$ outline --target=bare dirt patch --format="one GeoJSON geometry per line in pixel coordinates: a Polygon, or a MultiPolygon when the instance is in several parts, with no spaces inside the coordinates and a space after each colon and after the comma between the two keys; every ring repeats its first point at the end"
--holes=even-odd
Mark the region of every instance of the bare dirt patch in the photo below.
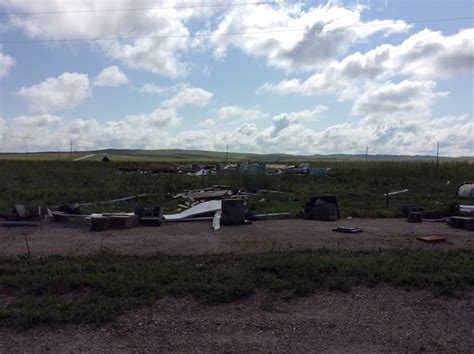
{"type": "Polygon", "coordinates": [[[41,352],[52,351],[56,352],[137,351],[172,351],[197,352],[222,351],[231,352],[254,351],[279,352],[309,351],[328,352],[418,352],[423,351],[472,352],[474,348],[472,321],[474,314],[472,290],[461,299],[434,297],[429,291],[407,291],[400,288],[386,287],[369,288],[359,287],[349,293],[333,292],[322,292],[303,298],[283,299],[264,292],[240,302],[213,306],[204,305],[190,299],[163,298],[154,305],[131,312],[104,326],[69,325],[58,328],[41,327],[22,331],[6,329],[0,329],[0,351],[41,352]]]}
{"type": "Polygon", "coordinates": [[[408,223],[403,219],[345,219],[335,222],[325,222],[293,219],[255,222],[251,225],[227,227],[223,227],[218,231],[211,230],[211,225],[207,222],[168,223],[156,228],[148,227],[138,227],[127,230],[118,230],[96,233],[83,228],[76,228],[60,224],[44,224],[39,227],[28,229],[0,228],[0,255],[18,255],[27,253],[25,238],[26,233],[32,256],[53,255],[63,255],[67,256],[93,254],[103,250],[109,250],[119,254],[151,255],[159,252],[173,254],[247,253],[256,253],[282,249],[308,249],[323,248],[356,250],[417,248],[474,249],[473,232],[451,228],[443,223],[433,222],[417,224],[408,223]],[[447,237],[447,242],[433,245],[420,242],[418,236],[437,235],[447,237]],[[335,226],[356,226],[365,230],[360,234],[342,234],[331,231],[335,226]]]}

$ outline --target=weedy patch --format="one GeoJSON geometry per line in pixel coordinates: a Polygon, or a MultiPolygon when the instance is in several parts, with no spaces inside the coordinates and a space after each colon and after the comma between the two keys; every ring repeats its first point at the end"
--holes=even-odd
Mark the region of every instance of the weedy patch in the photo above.
{"type": "Polygon", "coordinates": [[[232,302],[262,291],[289,296],[304,296],[319,290],[350,291],[352,286],[363,284],[370,286],[386,284],[408,288],[421,288],[430,289],[437,295],[460,297],[464,289],[474,287],[474,251],[413,250],[352,252],[321,249],[314,251],[282,251],[255,255],[157,256],[149,257],[119,256],[106,252],[96,256],[78,257],[0,258],[0,283],[9,301],[0,301],[0,324],[4,326],[31,326],[43,324],[58,324],[71,322],[98,323],[112,320],[128,309],[154,303],[156,299],[166,296],[178,297],[191,296],[199,301],[209,304],[232,302]]]}
{"type": "MultiPolygon", "coordinates": [[[[290,212],[295,216],[299,214],[304,204],[310,196],[331,195],[337,196],[342,217],[400,217],[400,204],[418,203],[427,209],[440,211],[446,214],[453,214],[453,205],[460,201],[455,195],[456,187],[461,183],[472,178],[474,165],[467,162],[443,162],[438,167],[431,162],[359,161],[313,161],[312,165],[330,168],[328,172],[318,176],[278,175],[271,176],[242,174],[237,172],[227,175],[212,175],[201,178],[179,174],[129,175],[117,176],[116,171],[117,167],[137,166],[149,166],[150,162],[112,162],[105,164],[100,162],[36,161],[12,161],[0,160],[0,178],[3,182],[0,186],[0,212],[10,210],[14,204],[51,206],[71,202],[90,203],[146,193],[154,195],[140,200],[143,205],[161,204],[169,210],[177,209],[177,202],[169,195],[188,189],[195,189],[215,185],[228,185],[234,190],[244,190],[250,192],[261,190],[275,190],[283,193],[264,193],[252,198],[248,202],[249,207],[259,213],[276,212],[290,212]],[[388,207],[385,204],[384,193],[409,188],[409,192],[392,197],[388,207]]],[[[105,211],[132,211],[137,201],[131,201],[107,205],[105,211]]],[[[94,205],[83,209],[86,212],[104,212],[104,205],[94,205]]]]}

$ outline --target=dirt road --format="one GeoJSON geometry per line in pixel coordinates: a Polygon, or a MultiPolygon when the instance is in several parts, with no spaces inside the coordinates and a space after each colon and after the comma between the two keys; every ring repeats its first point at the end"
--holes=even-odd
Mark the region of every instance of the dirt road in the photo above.
{"type": "Polygon", "coordinates": [[[189,299],[161,299],[153,306],[131,312],[104,326],[69,325],[58,328],[41,327],[23,331],[0,329],[0,352],[145,352],[169,351],[190,352],[238,352],[253,351],[276,352],[307,352],[312,351],[333,353],[350,352],[421,352],[425,351],[466,353],[474,351],[474,335],[471,322],[474,317],[472,292],[462,299],[436,298],[428,291],[408,291],[398,288],[378,287],[373,289],[357,288],[349,293],[324,292],[307,297],[289,300],[273,299],[268,295],[260,294],[240,302],[215,306],[203,305],[189,299]]]}
{"type": "Polygon", "coordinates": [[[450,228],[446,224],[434,222],[418,224],[407,223],[404,219],[344,219],[336,222],[324,222],[304,220],[280,220],[255,222],[251,225],[239,226],[224,226],[218,231],[212,231],[210,222],[177,223],[169,223],[156,228],[150,227],[138,227],[127,230],[118,230],[95,233],[83,228],[51,223],[43,224],[39,227],[26,229],[0,227],[0,255],[15,255],[27,253],[25,235],[32,255],[66,255],[93,254],[104,248],[120,254],[135,254],[139,255],[152,254],[159,252],[173,254],[244,253],[264,252],[279,249],[311,249],[325,247],[335,249],[363,250],[368,249],[432,248],[455,249],[474,249],[474,233],[467,231],[450,228]],[[415,238],[424,235],[438,235],[447,237],[447,243],[433,245],[423,243],[415,238]],[[364,229],[363,233],[354,235],[337,233],[331,230],[337,226],[356,226],[364,229]]]}

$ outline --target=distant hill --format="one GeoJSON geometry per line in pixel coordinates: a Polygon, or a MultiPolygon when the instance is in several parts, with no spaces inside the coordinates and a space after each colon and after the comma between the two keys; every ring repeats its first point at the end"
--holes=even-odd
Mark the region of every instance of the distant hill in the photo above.
{"type": "MultiPolygon", "coordinates": [[[[366,160],[365,154],[333,154],[323,155],[319,154],[309,155],[273,154],[239,153],[230,153],[213,151],[187,150],[174,149],[166,150],[111,149],[103,149],[105,150],[87,151],[76,151],[71,154],[68,152],[53,152],[21,153],[0,153],[0,159],[25,160],[64,160],[93,161],[100,161],[104,156],[108,156],[112,161],[158,161],[173,162],[196,161],[218,161],[222,162],[228,160],[229,162],[250,161],[265,161],[269,162],[286,161],[299,161],[334,160],[346,161],[351,160],[366,160]]],[[[437,157],[426,155],[368,155],[368,160],[373,161],[433,161],[437,157]]],[[[461,161],[465,160],[474,161],[474,157],[440,157],[440,160],[457,160],[461,161]]]]}

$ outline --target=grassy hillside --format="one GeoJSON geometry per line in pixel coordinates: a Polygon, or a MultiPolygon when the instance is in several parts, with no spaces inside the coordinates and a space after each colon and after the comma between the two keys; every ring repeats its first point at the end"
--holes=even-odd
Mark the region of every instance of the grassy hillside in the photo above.
{"type": "MultiPolygon", "coordinates": [[[[0,153],[0,160],[53,160],[68,161],[82,158],[81,161],[100,161],[104,156],[108,156],[112,161],[152,161],[175,162],[209,161],[222,162],[228,160],[229,162],[252,161],[265,161],[269,162],[282,161],[293,161],[344,160],[365,160],[365,155],[334,154],[326,155],[301,155],[279,154],[229,153],[228,155],[224,152],[192,150],[138,150],[116,149],[106,149],[106,150],[73,152],[70,156],[70,152],[48,152],[26,153],[0,153]]],[[[433,156],[387,155],[368,155],[369,161],[397,161],[401,160],[420,161],[433,161],[437,158],[433,156]]],[[[474,161],[474,157],[463,157],[457,158],[441,157],[440,160],[465,160],[474,161]]]]}

